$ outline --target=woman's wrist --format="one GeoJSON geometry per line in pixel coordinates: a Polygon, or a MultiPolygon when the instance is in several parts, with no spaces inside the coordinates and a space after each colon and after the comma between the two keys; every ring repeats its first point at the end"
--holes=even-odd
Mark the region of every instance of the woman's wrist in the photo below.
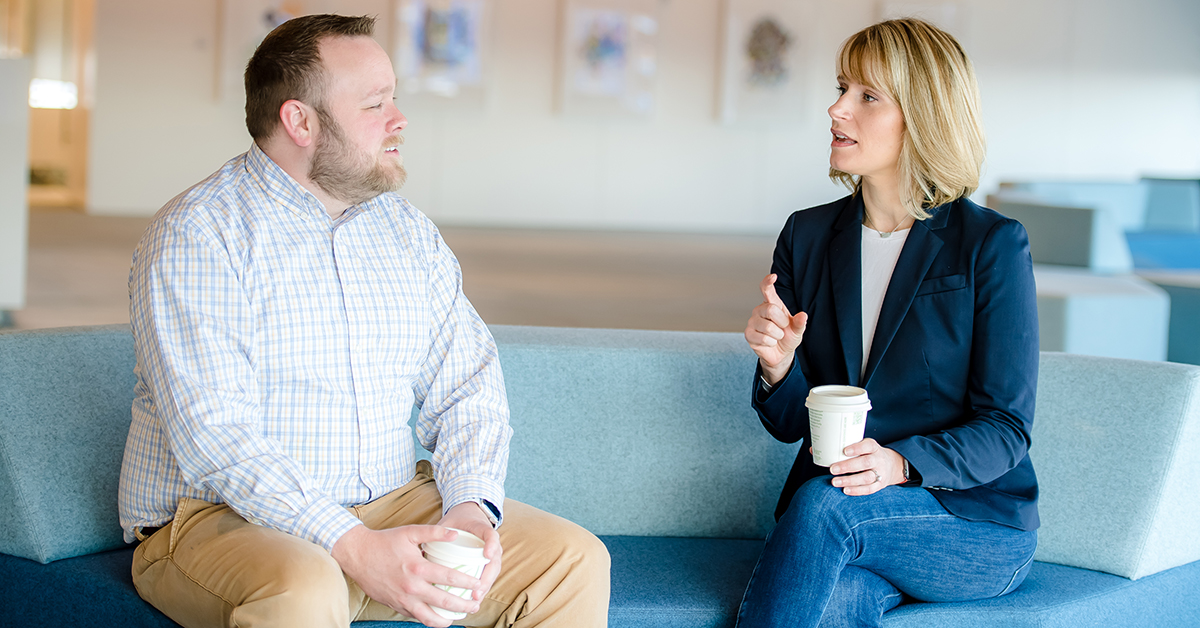
{"type": "Polygon", "coordinates": [[[763,380],[769,387],[773,388],[788,375],[794,362],[794,356],[788,355],[785,359],[775,366],[766,365],[760,357],[759,363],[763,380]]]}

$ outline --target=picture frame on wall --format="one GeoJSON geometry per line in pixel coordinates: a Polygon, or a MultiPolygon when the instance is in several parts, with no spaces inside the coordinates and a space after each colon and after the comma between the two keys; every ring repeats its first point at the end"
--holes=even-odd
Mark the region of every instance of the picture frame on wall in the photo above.
{"type": "Polygon", "coordinates": [[[661,17],[658,0],[561,0],[560,8],[558,109],[566,115],[635,117],[650,118],[655,111],[658,68],[658,41],[661,17]]]}
{"type": "Polygon", "coordinates": [[[807,29],[811,23],[811,3],[800,0],[723,0],[720,74],[717,118],[725,125],[774,123],[802,118],[805,98],[806,66],[810,39],[807,29]]]}
{"type": "Polygon", "coordinates": [[[483,106],[487,86],[492,0],[397,0],[394,60],[399,82],[399,92],[415,97],[457,102],[474,107],[483,106]]]}

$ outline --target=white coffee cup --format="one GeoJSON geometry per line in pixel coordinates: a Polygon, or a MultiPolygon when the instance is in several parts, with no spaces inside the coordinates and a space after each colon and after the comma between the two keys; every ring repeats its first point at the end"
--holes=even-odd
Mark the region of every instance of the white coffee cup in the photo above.
{"type": "Polygon", "coordinates": [[[867,414],[871,407],[866,390],[858,387],[842,385],[826,385],[812,388],[805,403],[809,413],[812,452],[815,465],[828,467],[834,463],[850,458],[842,453],[846,447],[863,439],[867,414]]]}
{"type": "MultiPolygon", "coordinates": [[[[491,561],[483,556],[484,541],[470,533],[449,527],[459,534],[453,541],[444,542],[438,541],[423,543],[421,546],[427,559],[433,562],[467,574],[480,579],[485,566],[491,561]]],[[[473,590],[443,585],[435,585],[439,588],[464,599],[471,599],[473,590]]],[[[430,607],[439,615],[448,619],[461,619],[466,617],[466,613],[455,612],[436,607],[430,607]]]]}

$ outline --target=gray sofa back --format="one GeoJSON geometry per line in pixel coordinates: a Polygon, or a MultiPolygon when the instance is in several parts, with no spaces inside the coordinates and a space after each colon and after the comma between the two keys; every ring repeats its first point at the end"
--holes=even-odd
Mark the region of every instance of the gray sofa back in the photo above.
{"type": "MultiPolygon", "coordinates": [[[[762,538],[769,529],[776,498],[798,446],[776,443],[765,434],[748,403],[754,358],[739,334],[542,328],[492,327],[504,370],[514,430],[507,485],[510,496],[573,520],[599,534],[742,538],[762,538]]],[[[1134,577],[1200,559],[1200,538],[1193,534],[1200,501],[1188,494],[1188,481],[1200,476],[1200,366],[1043,353],[1032,454],[1042,489],[1039,559],[1134,577]]],[[[123,546],[116,515],[117,478],[130,417],[134,362],[131,337],[127,325],[0,333],[0,552],[46,562],[123,546]]]]}

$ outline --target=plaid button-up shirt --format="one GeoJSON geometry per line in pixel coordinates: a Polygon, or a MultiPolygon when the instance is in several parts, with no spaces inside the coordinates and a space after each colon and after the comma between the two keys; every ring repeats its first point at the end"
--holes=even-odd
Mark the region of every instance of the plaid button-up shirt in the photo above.
{"type": "Polygon", "coordinates": [[[510,434],[507,400],[494,340],[462,292],[459,266],[434,225],[403,198],[390,192],[353,207],[332,221],[321,204],[255,146],[210,177],[168,203],[156,216],[135,251],[130,278],[131,320],[135,340],[137,384],[119,489],[120,519],[128,542],[138,527],[154,527],[171,520],[182,497],[227,504],[248,520],[299,536],[330,549],[341,535],[359,522],[344,507],[369,502],[412,480],[416,468],[414,437],[429,451],[446,510],[461,502],[483,500],[501,508],[510,434]],[[414,403],[421,408],[413,430],[408,423],[414,403]]]}

